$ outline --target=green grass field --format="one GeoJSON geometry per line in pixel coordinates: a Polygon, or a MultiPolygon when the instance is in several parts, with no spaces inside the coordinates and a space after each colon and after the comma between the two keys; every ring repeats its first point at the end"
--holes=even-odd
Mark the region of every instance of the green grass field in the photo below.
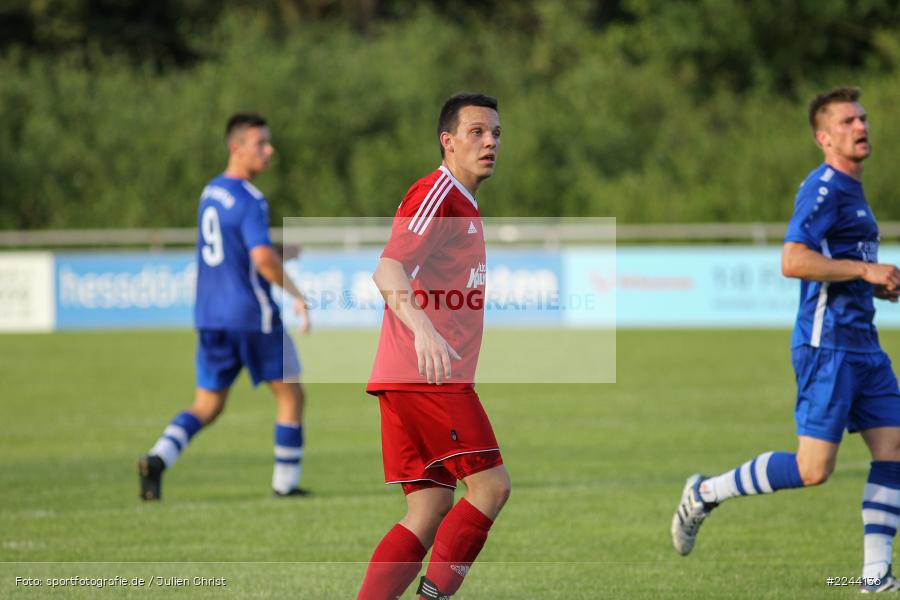
{"type": "MultiPolygon", "coordinates": [[[[154,441],[168,420],[190,402],[193,385],[193,335],[189,332],[108,332],[0,336],[0,598],[143,598],[152,595],[191,598],[354,598],[373,545],[404,512],[401,492],[382,484],[377,405],[357,384],[310,384],[304,481],[316,494],[310,499],[273,499],[269,493],[273,404],[266,389],[253,390],[242,376],[221,420],[199,436],[164,481],[164,502],[147,505],[138,500],[135,461],[154,441]],[[169,587],[49,588],[47,577],[226,578],[228,587],[169,587]],[[42,578],[42,587],[16,585],[16,577],[42,578]]],[[[670,546],[669,523],[686,476],[696,471],[718,474],[766,450],[793,450],[793,390],[787,331],[715,331],[622,331],[617,336],[617,383],[597,385],[480,385],[479,392],[495,426],[513,482],[513,495],[459,595],[459,599],[606,598],[818,598],[857,593],[855,588],[826,587],[826,577],[856,577],[860,571],[862,532],[859,505],[869,462],[858,436],[849,436],[833,478],[823,487],[731,501],[711,516],[691,557],[680,558],[670,546]]],[[[322,332],[303,340],[301,350],[310,366],[313,355],[339,361],[335,348],[357,344],[361,334],[322,332]]],[[[884,332],[882,341],[889,352],[900,352],[900,332],[884,332]]],[[[590,346],[571,350],[590,354],[590,346]]]]}

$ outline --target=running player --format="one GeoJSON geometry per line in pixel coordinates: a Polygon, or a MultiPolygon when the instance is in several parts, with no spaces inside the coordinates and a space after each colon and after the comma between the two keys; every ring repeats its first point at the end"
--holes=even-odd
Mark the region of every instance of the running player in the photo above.
{"type": "Polygon", "coordinates": [[[861,92],[855,88],[840,88],[817,96],[810,104],[808,117],[817,143],[824,155],[824,163],[812,171],[800,186],[783,248],[782,269],[785,276],[802,279],[799,308],[792,340],[792,356],[797,384],[796,418],[798,441],[797,453],[767,452],[718,477],[690,476],[672,523],[673,545],[683,556],[691,552],[701,524],[718,504],[733,497],[771,493],[778,490],[823,484],[833,471],[844,430],[860,433],[873,458],[863,496],[864,560],[861,591],[900,591],[900,583],[891,575],[892,545],[900,517],[900,390],[889,359],[880,346],[873,320],[875,312],[873,297],[897,302],[900,285],[900,271],[895,265],[878,263],[879,230],[861,184],[864,162],[871,152],[867,115],[858,100],[861,92]]]}
{"type": "Polygon", "coordinates": [[[242,368],[246,367],[255,386],[266,381],[275,396],[277,407],[274,435],[274,465],[272,486],[275,496],[304,496],[307,492],[299,487],[303,449],[303,425],[304,390],[299,382],[300,368],[299,359],[290,337],[285,333],[278,308],[271,297],[271,284],[279,285],[294,298],[293,308],[302,319],[301,332],[309,331],[309,317],[304,297],[283,269],[282,260],[270,241],[267,200],[250,181],[267,168],[274,151],[266,120],[256,113],[238,113],[229,119],[225,132],[229,158],[226,171],[209,182],[202,192],[198,214],[197,291],[194,315],[198,339],[196,359],[196,390],[194,403],[186,410],[175,416],[152,448],[138,463],[142,500],[158,500],[161,496],[162,471],[171,467],[200,429],[212,423],[223,410],[231,387],[242,368]]]}

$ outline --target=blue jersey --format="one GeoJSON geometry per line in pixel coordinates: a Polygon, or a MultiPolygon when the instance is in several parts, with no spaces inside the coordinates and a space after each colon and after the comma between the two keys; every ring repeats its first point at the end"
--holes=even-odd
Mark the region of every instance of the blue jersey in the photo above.
{"type": "Polygon", "coordinates": [[[279,310],[271,297],[271,286],[256,270],[249,253],[253,247],[271,244],[269,233],[268,206],[264,195],[248,181],[221,175],[212,180],[203,190],[198,211],[197,288],[194,316],[196,329],[222,329],[268,333],[281,325],[279,310]]]}
{"type": "MultiPolygon", "coordinates": [[[[796,198],[794,210],[785,238],[785,242],[799,242],[829,258],[854,260],[877,263],[879,236],[877,224],[863,193],[860,182],[824,163],[812,172],[801,185],[796,198]]],[[[880,350],[877,333],[874,323],[874,285],[858,279],[844,282],[819,282],[803,280],[801,284],[800,303],[792,340],[792,348],[803,345],[855,352],[870,352],[880,350]]]]}

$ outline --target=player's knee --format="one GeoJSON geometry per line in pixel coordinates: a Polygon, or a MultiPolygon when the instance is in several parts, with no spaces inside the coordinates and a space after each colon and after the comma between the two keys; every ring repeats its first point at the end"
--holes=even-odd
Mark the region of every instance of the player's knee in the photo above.
{"type": "Polygon", "coordinates": [[[802,466],[799,470],[801,478],[805,486],[815,486],[820,485],[826,482],[833,471],[833,465],[825,463],[809,465],[802,466]]]}
{"type": "Polygon", "coordinates": [[[435,505],[434,513],[438,518],[438,522],[444,518],[450,511],[454,505],[454,499],[452,496],[448,496],[444,501],[435,505]]]}
{"type": "Polygon", "coordinates": [[[292,415],[291,420],[299,421],[303,411],[305,400],[305,393],[302,385],[296,383],[278,388],[275,393],[276,400],[279,405],[279,410],[292,415]]]}
{"type": "Polygon", "coordinates": [[[501,508],[508,500],[511,494],[511,482],[507,474],[505,475],[504,480],[498,484],[495,491],[496,499],[501,508]]]}
{"type": "Polygon", "coordinates": [[[507,472],[504,470],[492,481],[492,492],[495,498],[501,505],[506,503],[511,493],[511,481],[507,472]]]}
{"type": "Polygon", "coordinates": [[[201,415],[198,415],[198,419],[205,425],[209,425],[213,423],[223,411],[223,407],[211,407],[201,415]]]}
{"type": "Polygon", "coordinates": [[[296,400],[295,400],[297,407],[298,412],[302,413],[304,408],[305,402],[306,397],[304,388],[302,384],[298,384],[296,390],[295,394],[296,400]]]}
{"type": "Polygon", "coordinates": [[[446,499],[432,502],[425,506],[410,507],[403,521],[406,526],[415,532],[420,533],[426,537],[433,536],[436,532],[443,518],[449,513],[453,506],[453,497],[449,495],[446,499]]]}
{"type": "Polygon", "coordinates": [[[224,410],[224,403],[199,402],[195,402],[188,411],[196,417],[204,426],[212,423],[224,410]]]}
{"type": "Polygon", "coordinates": [[[511,482],[509,476],[504,470],[489,479],[483,481],[479,481],[477,485],[472,486],[472,493],[490,502],[497,512],[503,507],[509,498],[511,493],[511,482]]]}

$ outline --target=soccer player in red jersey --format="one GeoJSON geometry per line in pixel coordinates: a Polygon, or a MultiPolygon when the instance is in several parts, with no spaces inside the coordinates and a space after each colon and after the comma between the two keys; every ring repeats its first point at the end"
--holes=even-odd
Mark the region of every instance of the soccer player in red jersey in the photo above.
{"type": "Polygon", "coordinates": [[[395,216],[391,235],[373,277],[387,304],[375,361],[367,391],[380,399],[383,459],[386,483],[401,483],[407,502],[407,514],[382,539],[371,558],[358,600],[397,599],[416,577],[429,547],[433,546],[431,560],[416,592],[426,599],[450,598],[458,589],[485,542],[490,528],[510,494],[510,483],[493,430],[474,388],[474,375],[482,338],[486,263],[484,237],[476,193],[480,183],[492,175],[500,146],[500,125],[496,99],[480,94],[457,94],[445,102],[437,126],[443,164],[409,189],[395,216]],[[465,496],[453,505],[457,479],[466,485],[465,496]]]}

